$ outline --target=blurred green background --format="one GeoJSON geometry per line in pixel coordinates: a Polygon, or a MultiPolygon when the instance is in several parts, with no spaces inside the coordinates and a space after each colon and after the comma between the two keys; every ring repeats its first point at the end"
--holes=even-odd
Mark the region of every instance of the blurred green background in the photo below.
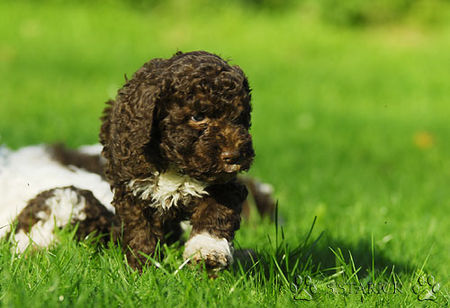
{"type": "MultiPolygon", "coordinates": [[[[253,90],[253,135],[257,156],[251,174],[274,185],[287,237],[292,243],[300,242],[313,219],[317,215],[316,231],[326,231],[326,237],[319,242],[325,255],[329,246],[349,249],[362,265],[370,257],[371,235],[374,236],[379,267],[394,265],[411,271],[426,261],[426,268],[448,287],[450,234],[450,141],[450,2],[445,0],[351,0],[289,1],[275,0],[234,0],[226,3],[202,0],[137,1],[4,1],[0,3],[0,142],[14,148],[31,144],[61,141],[73,146],[97,142],[100,115],[105,101],[113,97],[124,81],[124,74],[130,75],[145,62],[154,57],[169,57],[177,51],[205,50],[216,53],[241,67],[246,72],[253,90]]],[[[242,246],[261,248],[270,227],[249,221],[238,234],[237,239],[242,246]]]]}

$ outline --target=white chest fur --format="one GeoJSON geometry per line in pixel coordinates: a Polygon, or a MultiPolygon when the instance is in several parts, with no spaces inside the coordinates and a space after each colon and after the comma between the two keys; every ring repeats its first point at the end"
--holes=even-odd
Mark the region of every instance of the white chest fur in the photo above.
{"type": "Polygon", "coordinates": [[[133,195],[145,200],[150,200],[151,202],[148,206],[165,210],[166,210],[174,206],[178,206],[181,204],[188,204],[192,199],[192,197],[200,197],[203,195],[207,195],[208,193],[205,189],[207,185],[186,175],[181,175],[171,169],[166,172],[162,173],[157,172],[151,177],[143,179],[137,179],[131,180],[128,184],[129,189],[132,191],[133,195]]]}

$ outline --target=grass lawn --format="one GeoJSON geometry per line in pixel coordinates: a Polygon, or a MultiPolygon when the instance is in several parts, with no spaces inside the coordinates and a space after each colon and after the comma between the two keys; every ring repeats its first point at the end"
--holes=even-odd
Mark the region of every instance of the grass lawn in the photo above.
{"type": "Polygon", "coordinates": [[[204,271],[187,267],[176,271],[183,262],[180,246],[164,247],[166,257],[140,274],[128,269],[118,246],[97,247],[92,239],[79,243],[71,239],[71,232],[61,232],[61,243],[49,250],[19,256],[12,254],[8,241],[0,241],[0,303],[5,306],[145,306],[149,305],[180,306],[292,306],[306,304],[321,306],[414,306],[421,305],[444,306],[449,304],[450,224],[450,26],[445,24],[435,28],[408,24],[361,29],[337,28],[320,24],[295,11],[284,13],[251,12],[235,6],[218,10],[188,6],[184,0],[155,10],[135,10],[119,5],[39,4],[0,2],[0,143],[15,148],[31,144],[61,141],[73,146],[96,142],[104,102],[123,84],[125,72],[129,77],[141,64],[154,57],[168,57],[175,52],[202,49],[217,53],[244,68],[253,89],[253,134],[257,157],[250,174],[273,184],[279,204],[280,224],[274,225],[255,216],[244,222],[236,238],[236,247],[254,249],[259,254],[257,262],[241,262],[211,280],[204,271]]]}

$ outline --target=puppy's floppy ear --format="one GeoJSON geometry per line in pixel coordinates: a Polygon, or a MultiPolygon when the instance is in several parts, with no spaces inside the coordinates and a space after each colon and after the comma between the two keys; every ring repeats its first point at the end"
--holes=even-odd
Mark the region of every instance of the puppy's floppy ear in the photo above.
{"type": "Polygon", "coordinates": [[[126,182],[134,178],[145,177],[157,169],[150,161],[145,150],[149,147],[153,135],[152,128],[157,126],[154,120],[157,106],[163,98],[162,93],[168,94],[167,88],[170,83],[161,71],[165,61],[161,59],[154,59],[146,64],[134,74],[133,78],[128,81],[119,91],[115,101],[109,101],[102,118],[103,123],[100,134],[100,142],[104,145],[103,154],[108,161],[106,171],[107,178],[116,183],[126,182]]]}

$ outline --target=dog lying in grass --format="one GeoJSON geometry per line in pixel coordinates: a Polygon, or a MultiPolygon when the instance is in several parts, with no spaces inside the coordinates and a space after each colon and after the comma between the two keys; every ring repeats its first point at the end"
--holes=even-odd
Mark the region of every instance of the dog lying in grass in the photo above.
{"type": "Polygon", "coordinates": [[[106,161],[102,170],[113,192],[112,204],[115,209],[116,216],[111,216],[91,192],[72,186],[61,187],[44,191],[30,201],[18,217],[16,234],[24,243],[27,230],[33,241],[40,237],[32,232],[39,223],[40,230],[54,226],[61,227],[67,222],[79,224],[79,235],[83,236],[93,231],[108,231],[120,229],[129,264],[138,270],[145,264],[147,257],[154,254],[158,243],[168,243],[178,240],[181,234],[180,221],[189,220],[192,226],[191,234],[185,245],[184,257],[195,262],[204,261],[207,267],[213,269],[225,269],[232,261],[232,240],[240,225],[240,213],[247,196],[247,187],[236,179],[238,173],[249,169],[254,157],[250,128],[251,96],[247,78],[238,66],[232,66],[218,56],[202,51],[186,53],[178,53],[169,59],[154,59],[148,62],[133,75],[118,92],[116,99],[109,102],[103,116],[100,137],[103,148],[102,154],[106,161]],[[62,208],[69,208],[70,216],[62,208]]]}

